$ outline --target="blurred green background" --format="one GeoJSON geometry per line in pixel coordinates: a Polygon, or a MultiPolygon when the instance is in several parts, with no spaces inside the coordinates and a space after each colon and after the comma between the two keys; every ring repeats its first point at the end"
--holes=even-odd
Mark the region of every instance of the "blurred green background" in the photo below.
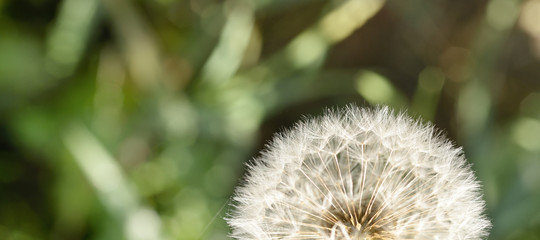
{"type": "Polygon", "coordinates": [[[325,107],[342,106],[352,102],[362,106],[385,104],[433,122],[464,150],[483,185],[489,215],[493,223],[490,239],[540,239],[540,0],[335,0],[0,0],[0,239],[15,240],[42,239],[226,239],[229,229],[224,221],[234,186],[240,182],[247,162],[258,154],[273,133],[291,126],[304,115],[319,115],[325,107]]]}

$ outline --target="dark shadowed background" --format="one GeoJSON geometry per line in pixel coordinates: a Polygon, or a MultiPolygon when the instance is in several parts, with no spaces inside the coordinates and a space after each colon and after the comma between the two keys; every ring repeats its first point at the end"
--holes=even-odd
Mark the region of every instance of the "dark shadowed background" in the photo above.
{"type": "Polygon", "coordinates": [[[13,240],[48,239],[136,240],[187,239],[226,239],[229,230],[223,218],[227,216],[230,197],[245,171],[244,164],[257,155],[275,131],[286,129],[306,115],[319,115],[325,108],[355,103],[361,106],[385,104],[436,124],[457,144],[461,145],[483,185],[488,214],[493,223],[490,239],[540,239],[540,0],[220,0],[0,0],[0,239],[13,240]]]}

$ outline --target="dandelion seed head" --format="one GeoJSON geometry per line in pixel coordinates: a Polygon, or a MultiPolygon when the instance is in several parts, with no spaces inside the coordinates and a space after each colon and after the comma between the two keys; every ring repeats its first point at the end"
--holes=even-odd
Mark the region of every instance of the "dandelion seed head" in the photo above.
{"type": "Polygon", "coordinates": [[[479,185],[461,150],[455,147],[430,125],[425,125],[402,114],[394,114],[389,108],[361,109],[352,105],[344,109],[329,111],[324,116],[300,122],[292,129],[276,136],[259,158],[249,166],[246,182],[236,190],[234,210],[227,220],[232,229],[232,237],[239,239],[462,239],[484,239],[491,224],[484,215],[484,206],[479,185]]]}

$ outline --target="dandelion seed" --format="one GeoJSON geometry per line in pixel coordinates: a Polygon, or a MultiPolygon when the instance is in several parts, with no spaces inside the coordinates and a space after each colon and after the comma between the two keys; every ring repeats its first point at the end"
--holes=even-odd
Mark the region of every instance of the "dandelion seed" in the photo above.
{"type": "Polygon", "coordinates": [[[430,125],[424,125],[401,114],[396,116],[387,106],[369,110],[350,105],[347,109],[328,112],[325,116],[299,123],[291,130],[277,136],[260,158],[250,165],[246,183],[237,189],[235,197],[235,209],[227,220],[232,229],[232,237],[239,239],[411,239],[481,239],[486,237],[490,223],[484,215],[484,203],[480,191],[480,186],[465,159],[461,150],[456,148],[430,125]]]}

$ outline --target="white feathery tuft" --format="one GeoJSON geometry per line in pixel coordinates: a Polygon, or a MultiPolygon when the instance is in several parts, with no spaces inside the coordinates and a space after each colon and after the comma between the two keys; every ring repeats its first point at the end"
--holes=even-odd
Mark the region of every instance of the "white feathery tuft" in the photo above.
{"type": "Polygon", "coordinates": [[[227,220],[232,229],[232,237],[239,239],[425,239],[471,240],[486,238],[491,224],[483,213],[485,204],[482,199],[480,187],[460,148],[456,148],[431,125],[424,125],[402,114],[396,115],[386,107],[363,109],[351,105],[345,109],[327,112],[324,116],[298,123],[294,128],[275,137],[262,156],[249,166],[249,172],[245,184],[236,190],[234,210],[227,220]]]}

